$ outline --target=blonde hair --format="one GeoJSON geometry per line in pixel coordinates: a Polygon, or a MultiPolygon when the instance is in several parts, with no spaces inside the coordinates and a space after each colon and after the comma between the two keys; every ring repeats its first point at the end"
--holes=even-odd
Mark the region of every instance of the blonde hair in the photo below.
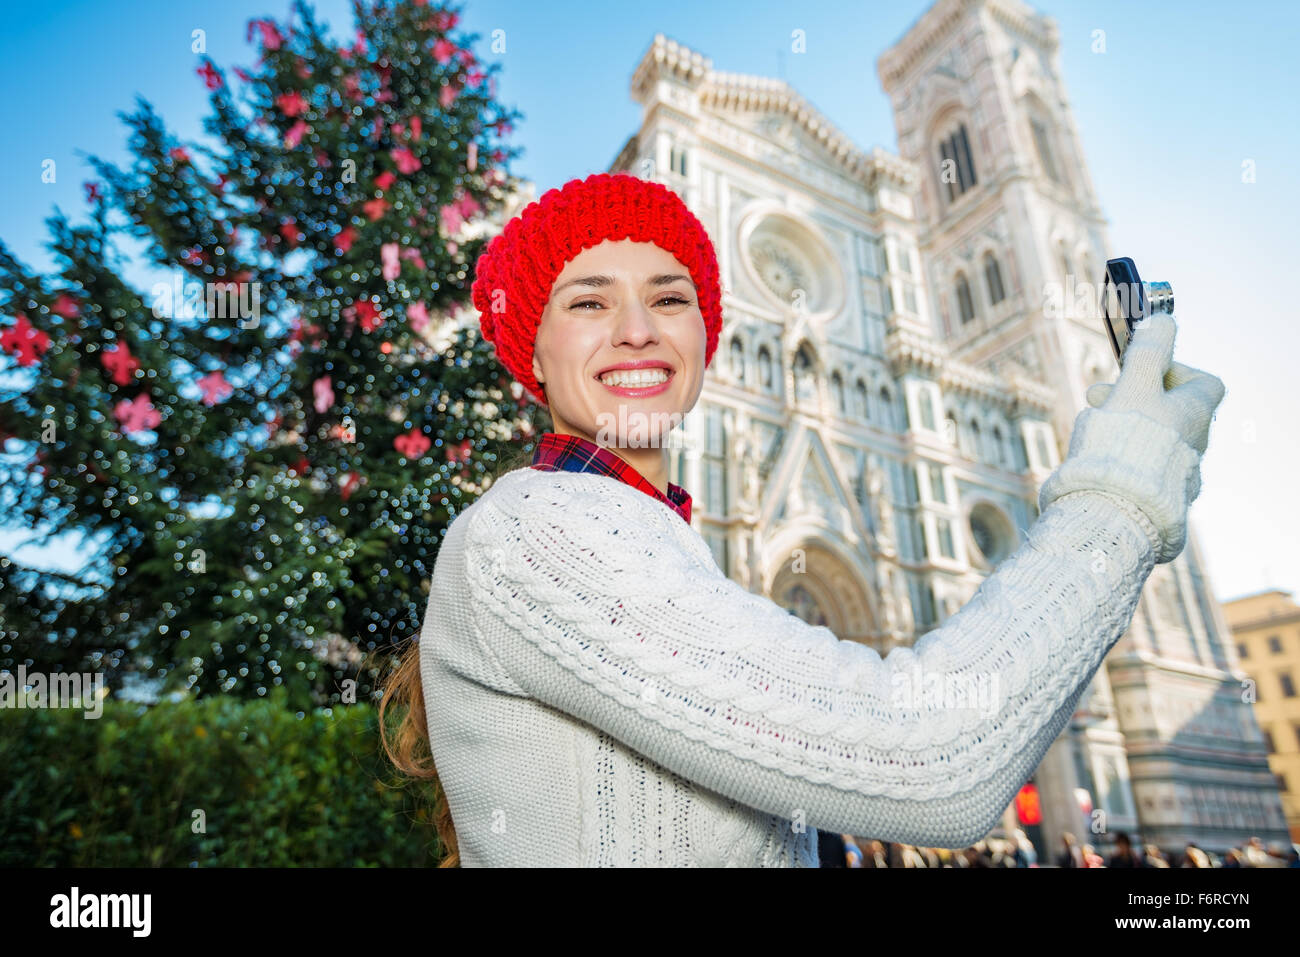
{"type": "MultiPolygon", "coordinates": [[[[382,749],[398,771],[413,779],[426,782],[432,787],[434,796],[434,824],[446,855],[437,866],[444,868],[461,866],[456,832],[449,805],[439,780],[429,741],[427,719],[420,669],[418,633],[408,639],[397,664],[388,675],[379,704],[378,717],[382,749]],[[385,719],[389,706],[400,708],[401,716],[390,740],[385,719]]],[[[525,447],[502,460],[493,474],[494,478],[529,464],[532,457],[532,447],[525,447]]]]}

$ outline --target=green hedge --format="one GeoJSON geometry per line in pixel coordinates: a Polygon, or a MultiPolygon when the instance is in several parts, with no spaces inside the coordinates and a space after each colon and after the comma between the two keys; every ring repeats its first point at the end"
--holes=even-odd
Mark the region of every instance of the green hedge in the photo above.
{"type": "Polygon", "coordinates": [[[0,867],[297,866],[434,866],[443,854],[433,823],[428,784],[404,782],[379,749],[377,709],[364,703],[311,714],[291,713],[274,693],[267,700],[249,701],[219,697],[144,705],[107,698],[100,718],[87,720],[80,709],[0,709],[0,867]],[[206,816],[202,831],[197,827],[196,809],[206,816]]]}

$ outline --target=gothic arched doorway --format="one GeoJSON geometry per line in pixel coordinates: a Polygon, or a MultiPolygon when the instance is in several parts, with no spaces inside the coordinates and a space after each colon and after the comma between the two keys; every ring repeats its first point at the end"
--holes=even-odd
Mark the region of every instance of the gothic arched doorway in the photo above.
{"type": "Polygon", "coordinates": [[[847,560],[839,555],[823,542],[803,544],[785,551],[785,557],[779,566],[769,570],[771,584],[767,590],[774,602],[807,623],[826,627],[839,638],[870,643],[877,628],[876,617],[863,575],[847,560]]]}

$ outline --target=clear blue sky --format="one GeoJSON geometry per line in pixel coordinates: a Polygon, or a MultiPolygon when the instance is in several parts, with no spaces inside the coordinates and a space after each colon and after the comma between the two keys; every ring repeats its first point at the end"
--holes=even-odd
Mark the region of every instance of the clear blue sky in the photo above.
{"type": "MultiPolygon", "coordinates": [[[[1218,375],[1228,386],[1202,467],[1203,491],[1191,510],[1216,595],[1223,600],[1273,586],[1300,592],[1300,511],[1295,492],[1300,473],[1297,305],[1285,278],[1296,273],[1300,216],[1300,112],[1297,108],[1300,3],[1278,0],[1251,3],[1040,0],[1032,5],[1059,21],[1063,73],[1116,254],[1133,256],[1148,277],[1174,283],[1180,331],[1175,358],[1218,375]],[[1094,29],[1106,31],[1106,53],[1091,52],[1094,29]],[[1242,183],[1244,160],[1253,160],[1257,182],[1242,183]]],[[[481,35],[475,53],[503,65],[498,94],[525,115],[513,137],[527,151],[512,168],[544,189],[607,166],[639,122],[639,108],[627,96],[630,73],[657,31],[697,49],[722,70],[785,78],[861,147],[897,148],[890,108],[875,75],[875,58],[930,6],[928,0],[853,3],[663,2],[652,4],[521,1],[468,3],[462,24],[481,35]],[[506,52],[492,55],[487,45],[494,31],[504,31],[506,52]],[[792,30],[807,36],[807,53],[789,53],[792,30]]],[[[85,153],[125,163],[125,129],[116,116],[143,94],[182,139],[199,139],[208,96],[194,70],[191,31],[205,30],[209,54],[226,68],[255,60],[244,27],[253,16],[286,17],[289,0],[150,0],[29,3],[0,0],[0,125],[9,135],[0,157],[0,236],[30,267],[49,268],[44,220],[56,205],[77,221],[86,209],[80,184],[92,174],[85,153]],[[58,162],[58,182],[41,183],[41,162],[48,157],[58,162]]],[[[351,34],[351,6],[344,0],[322,0],[314,7],[340,40],[351,34]]],[[[12,552],[22,537],[0,532],[0,549],[12,552]]],[[[62,564],[62,548],[36,559],[62,564]]]]}

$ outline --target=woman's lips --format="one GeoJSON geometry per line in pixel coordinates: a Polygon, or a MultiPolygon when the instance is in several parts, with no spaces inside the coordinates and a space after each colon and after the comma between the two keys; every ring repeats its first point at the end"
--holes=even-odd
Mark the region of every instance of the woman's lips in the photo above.
{"type": "Polygon", "coordinates": [[[673,380],[675,372],[668,370],[668,376],[662,383],[646,386],[640,386],[636,387],[611,385],[598,378],[598,382],[604,388],[614,394],[622,397],[635,398],[651,397],[661,393],[667,389],[673,380]]]}

